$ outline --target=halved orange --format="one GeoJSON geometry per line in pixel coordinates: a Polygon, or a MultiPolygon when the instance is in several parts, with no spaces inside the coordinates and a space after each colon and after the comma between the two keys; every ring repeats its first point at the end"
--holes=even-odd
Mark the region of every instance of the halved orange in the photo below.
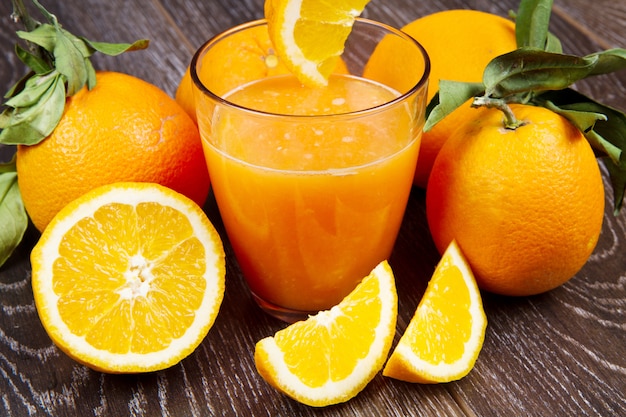
{"type": "Polygon", "coordinates": [[[472,272],[455,241],[452,241],[443,255],[409,324],[383,370],[383,375],[410,382],[431,383],[449,382],[466,376],[474,366],[482,347],[487,323],[486,317],[483,309],[481,296],[472,272]]]}
{"type": "Polygon", "coordinates": [[[69,204],[57,214],[42,235],[31,254],[33,291],[38,314],[45,329],[55,344],[70,357],[96,370],[114,373],[129,373],[154,371],[174,365],[192,352],[206,336],[217,315],[224,294],[225,262],[221,239],[200,207],[183,195],[157,184],[145,183],[117,183],[97,188],[69,204]]]}
{"type": "Polygon", "coordinates": [[[255,361],[258,371],[264,379],[281,392],[302,403],[313,406],[325,406],[347,401],[357,395],[382,368],[389,352],[395,331],[397,312],[397,297],[393,272],[385,260],[380,264],[347,296],[337,305],[279,331],[272,337],[264,338],[256,344],[255,361]]]}
{"type": "Polygon", "coordinates": [[[264,8],[265,16],[268,22],[269,35],[278,56],[295,76],[305,85],[317,87],[327,85],[329,75],[337,65],[337,61],[343,51],[346,40],[351,31],[355,20],[362,12],[369,0],[345,0],[338,2],[327,2],[315,0],[266,0],[264,8]]]}

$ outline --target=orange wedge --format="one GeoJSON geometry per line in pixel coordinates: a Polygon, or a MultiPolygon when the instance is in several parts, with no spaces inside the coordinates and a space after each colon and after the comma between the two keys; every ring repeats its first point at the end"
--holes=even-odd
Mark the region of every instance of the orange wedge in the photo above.
{"type": "Polygon", "coordinates": [[[370,0],[346,0],[338,2],[327,2],[315,0],[266,0],[264,8],[265,16],[268,22],[269,35],[278,56],[298,79],[304,84],[309,86],[318,87],[327,85],[329,75],[337,64],[337,60],[343,51],[346,40],[351,31],[355,18],[359,16],[370,0]]]}
{"type": "Polygon", "coordinates": [[[395,329],[397,314],[397,297],[393,274],[387,262],[382,262],[351,293],[332,309],[320,312],[304,321],[297,322],[258,342],[255,351],[255,362],[260,375],[278,390],[300,402],[312,406],[325,406],[347,401],[358,394],[382,368],[391,346],[395,329]]]}
{"type": "Polygon", "coordinates": [[[113,373],[129,373],[154,371],[174,365],[192,352],[205,337],[217,316],[224,292],[225,264],[223,247],[219,236],[200,207],[183,195],[156,184],[142,183],[118,183],[97,188],[74,201],[60,211],[46,229],[31,253],[33,291],[38,314],[45,329],[55,344],[72,358],[96,370],[113,373]]]}
{"type": "Polygon", "coordinates": [[[470,268],[454,240],[448,247],[438,265],[422,299],[413,317],[389,359],[383,371],[383,375],[410,382],[431,383],[447,382],[459,379],[467,375],[474,366],[482,347],[487,323],[479,290],[470,268]]]}

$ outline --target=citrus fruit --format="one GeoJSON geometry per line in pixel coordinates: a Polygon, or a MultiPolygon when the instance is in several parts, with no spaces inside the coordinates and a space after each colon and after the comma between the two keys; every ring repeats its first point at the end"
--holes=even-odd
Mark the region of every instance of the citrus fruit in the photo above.
{"type": "Polygon", "coordinates": [[[601,230],[604,212],[604,188],[598,165],[590,145],[578,129],[564,118],[545,108],[526,105],[511,105],[512,112],[524,124],[516,129],[504,129],[503,113],[496,109],[476,108],[476,116],[462,125],[445,143],[435,161],[426,192],[426,204],[428,223],[436,246],[442,252],[453,239],[457,241],[472,268],[480,288],[498,294],[522,296],[541,293],[557,287],[571,278],[585,263],[596,245],[601,230]]]}
{"type": "Polygon", "coordinates": [[[18,182],[26,210],[35,226],[42,231],[61,208],[84,193],[101,185],[122,181],[155,182],[176,190],[202,205],[208,194],[210,183],[198,129],[183,109],[167,94],[155,86],[133,76],[114,72],[98,72],[97,85],[91,90],[83,89],[67,100],[63,116],[53,133],[37,145],[31,146],[19,145],[17,152],[17,164],[18,182]]]}
{"type": "Polygon", "coordinates": [[[336,66],[339,58],[343,51],[346,40],[351,31],[355,19],[363,10],[370,0],[349,0],[332,3],[309,0],[265,0],[264,10],[268,25],[269,35],[278,56],[295,76],[305,85],[314,86],[326,86],[329,76],[336,66]]]}
{"type": "Polygon", "coordinates": [[[55,344],[72,358],[96,370],[114,373],[128,373],[154,371],[174,365],[192,352],[204,338],[216,318],[224,293],[225,266],[223,247],[219,236],[199,206],[184,196],[158,184],[144,183],[115,183],[96,188],[70,203],[57,214],[43,234],[31,253],[33,292],[38,313],[44,327],[55,344]]]}
{"type": "MultiPolygon", "coordinates": [[[[495,57],[516,49],[515,25],[512,21],[494,14],[473,10],[459,9],[442,11],[424,16],[404,26],[402,30],[413,37],[424,46],[430,58],[431,66],[428,100],[430,101],[439,89],[439,80],[447,80],[471,82],[481,82],[485,66],[495,57]]],[[[473,110],[468,102],[449,115],[427,132],[423,133],[421,146],[414,180],[414,184],[425,188],[436,155],[445,141],[462,121],[472,116],[473,110]]]]}
{"type": "Polygon", "coordinates": [[[297,322],[258,342],[255,349],[255,363],[262,377],[280,391],[302,403],[313,406],[325,406],[347,401],[359,393],[383,366],[392,343],[397,317],[397,298],[393,273],[387,262],[383,261],[347,296],[338,304],[329,310],[322,311],[306,320],[297,322]]]}
{"type": "MultiPolygon", "coordinates": [[[[210,80],[211,91],[220,96],[224,95],[236,88],[254,81],[267,77],[289,74],[290,72],[280,58],[276,55],[268,33],[267,26],[255,26],[243,31],[237,32],[223,39],[208,50],[206,54],[201,57],[203,63],[199,67],[199,74],[200,80],[210,80]]],[[[188,66],[176,91],[175,100],[184,108],[194,121],[197,121],[193,92],[195,88],[190,72],[190,68],[188,66]]],[[[339,60],[333,72],[336,73],[347,74],[348,70],[343,60],[339,60]]]]}
{"type": "Polygon", "coordinates": [[[480,293],[471,270],[455,241],[452,241],[444,253],[410,322],[384,368],[383,375],[410,382],[431,383],[449,382],[466,376],[473,368],[482,348],[487,324],[480,293]]]}
{"type": "MultiPolygon", "coordinates": [[[[257,26],[244,31],[237,32],[215,44],[202,58],[203,65],[199,66],[200,70],[198,76],[203,80],[211,80],[212,91],[218,95],[222,95],[241,85],[269,76],[286,74],[290,72],[275,54],[266,26],[257,26]]],[[[188,66],[177,88],[175,97],[177,102],[196,120],[193,92],[194,87],[188,66]]]]}

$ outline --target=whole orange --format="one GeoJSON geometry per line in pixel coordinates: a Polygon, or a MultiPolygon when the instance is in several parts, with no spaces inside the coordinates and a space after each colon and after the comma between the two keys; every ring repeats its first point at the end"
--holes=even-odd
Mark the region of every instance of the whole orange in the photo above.
{"type": "MultiPolygon", "coordinates": [[[[439,91],[439,80],[445,80],[472,82],[481,82],[485,66],[495,57],[516,49],[515,25],[512,21],[494,14],[473,10],[458,9],[442,11],[422,17],[401,28],[423,45],[430,58],[431,66],[428,101],[439,91]]],[[[448,116],[423,135],[414,181],[415,186],[425,187],[436,155],[445,141],[468,114],[469,102],[448,116]]]]}
{"type": "MultiPolygon", "coordinates": [[[[234,34],[225,41],[220,42],[200,59],[209,64],[201,66],[200,78],[214,80],[211,82],[216,94],[223,94],[245,83],[269,76],[289,73],[288,69],[278,59],[274,53],[266,26],[261,26],[251,30],[234,34]]],[[[178,86],[175,97],[177,102],[196,120],[193,91],[194,87],[188,66],[178,86]]]]}
{"type": "Polygon", "coordinates": [[[18,183],[25,207],[34,225],[42,232],[58,211],[71,201],[98,186],[121,181],[154,182],[176,190],[202,206],[208,194],[210,183],[198,129],[186,112],[170,97],[157,87],[138,78],[125,74],[113,72],[98,72],[97,85],[91,90],[83,89],[68,99],[62,118],[52,134],[37,145],[31,146],[19,145],[17,152],[17,167],[18,183]]]}
{"type": "Polygon", "coordinates": [[[435,161],[426,192],[426,203],[428,224],[438,250],[442,252],[453,239],[457,241],[472,268],[481,289],[500,294],[521,296],[541,293],[557,287],[572,278],[583,266],[595,247],[601,230],[604,212],[604,188],[598,165],[591,147],[579,130],[564,118],[544,108],[527,105],[511,105],[518,120],[524,121],[524,125],[513,130],[503,128],[503,115],[499,110],[481,108],[446,141],[435,161]]]}

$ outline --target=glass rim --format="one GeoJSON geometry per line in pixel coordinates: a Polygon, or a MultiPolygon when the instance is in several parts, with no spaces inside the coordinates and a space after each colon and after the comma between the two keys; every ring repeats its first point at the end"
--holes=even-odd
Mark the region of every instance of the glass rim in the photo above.
{"type": "Polygon", "coordinates": [[[200,79],[196,68],[199,61],[209,46],[229,36],[250,28],[266,25],[267,19],[258,19],[235,26],[211,37],[199,47],[193,56],[190,65],[190,74],[192,81],[202,94],[207,95],[221,106],[232,108],[242,112],[246,112],[267,117],[271,116],[284,118],[305,119],[335,118],[348,117],[359,117],[373,113],[379,112],[403,102],[426,86],[430,73],[430,59],[426,50],[416,39],[401,30],[384,23],[367,18],[357,17],[355,23],[364,24],[381,28],[386,31],[410,42],[418,48],[424,62],[424,69],[422,75],[415,85],[391,100],[376,106],[349,112],[331,114],[309,115],[298,115],[270,112],[256,109],[236,104],[210,90],[200,79]]]}

